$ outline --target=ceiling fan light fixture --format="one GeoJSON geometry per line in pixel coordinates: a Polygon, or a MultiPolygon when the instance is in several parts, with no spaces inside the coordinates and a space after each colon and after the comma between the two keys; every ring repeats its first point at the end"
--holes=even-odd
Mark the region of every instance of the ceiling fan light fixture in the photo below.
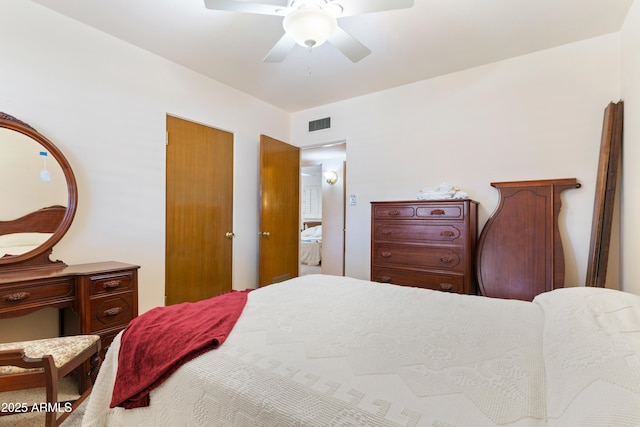
{"type": "Polygon", "coordinates": [[[304,7],[293,11],[286,15],[283,21],[283,26],[286,32],[300,45],[309,48],[318,47],[326,41],[337,28],[337,21],[335,16],[331,13],[323,9],[312,7],[304,7]]]}

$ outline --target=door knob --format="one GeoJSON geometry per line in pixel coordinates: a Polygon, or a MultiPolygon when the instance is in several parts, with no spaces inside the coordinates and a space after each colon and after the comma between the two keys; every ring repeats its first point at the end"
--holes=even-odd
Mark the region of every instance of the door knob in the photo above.
{"type": "Polygon", "coordinates": [[[266,231],[265,232],[261,232],[260,235],[263,237],[270,237],[270,232],[266,231]]]}
{"type": "Polygon", "coordinates": [[[225,235],[226,238],[231,239],[236,236],[235,235],[233,232],[227,232],[225,235]]]}

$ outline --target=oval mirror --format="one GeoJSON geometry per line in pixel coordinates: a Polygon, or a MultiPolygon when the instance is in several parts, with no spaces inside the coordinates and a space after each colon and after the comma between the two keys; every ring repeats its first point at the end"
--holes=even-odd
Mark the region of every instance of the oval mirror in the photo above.
{"type": "Polygon", "coordinates": [[[49,257],[53,247],[64,235],[70,226],[75,214],[77,198],[77,189],[74,175],[65,157],[54,144],[26,123],[4,113],[0,113],[0,201],[0,270],[64,264],[60,261],[51,261],[49,257]]]}

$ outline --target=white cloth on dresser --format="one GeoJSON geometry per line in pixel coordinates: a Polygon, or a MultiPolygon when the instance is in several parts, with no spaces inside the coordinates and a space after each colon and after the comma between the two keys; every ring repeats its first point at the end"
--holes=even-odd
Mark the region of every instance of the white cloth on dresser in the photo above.
{"type": "Polygon", "coordinates": [[[435,200],[458,199],[465,199],[469,197],[467,193],[454,186],[450,184],[445,183],[441,183],[438,187],[426,187],[419,190],[416,196],[418,200],[435,200]]]}

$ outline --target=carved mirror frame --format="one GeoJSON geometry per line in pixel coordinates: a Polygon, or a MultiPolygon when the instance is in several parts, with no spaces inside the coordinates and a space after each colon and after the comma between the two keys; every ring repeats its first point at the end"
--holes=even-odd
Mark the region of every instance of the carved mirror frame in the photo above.
{"type": "MultiPolygon", "coordinates": [[[[48,139],[28,124],[0,111],[0,128],[6,128],[21,133],[41,145],[44,150],[57,161],[65,177],[68,196],[66,210],[59,225],[47,240],[36,248],[22,254],[0,257],[0,273],[8,271],[66,265],[61,260],[53,261],[49,258],[53,248],[67,232],[75,215],[77,204],[77,186],[74,174],[67,160],[60,150],[48,139]]],[[[15,185],[20,183],[9,183],[15,185]]]]}

